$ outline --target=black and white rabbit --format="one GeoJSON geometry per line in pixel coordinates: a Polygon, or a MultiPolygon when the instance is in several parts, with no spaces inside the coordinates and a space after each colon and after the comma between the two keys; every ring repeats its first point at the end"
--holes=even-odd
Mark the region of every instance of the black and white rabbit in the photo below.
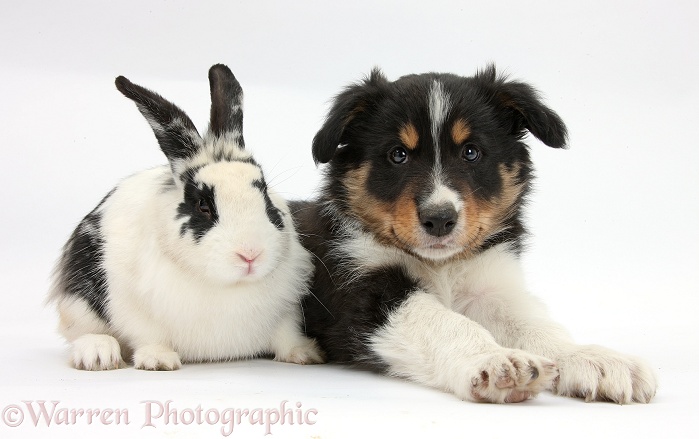
{"type": "Polygon", "coordinates": [[[242,88],[228,67],[216,64],[209,71],[211,94],[211,118],[208,132],[202,139],[188,116],[174,104],[123,77],[116,78],[116,87],[137,106],[150,125],[170,164],[144,171],[122,180],[79,224],[65,246],[56,267],[49,300],[56,303],[60,319],[59,330],[72,345],[72,363],[77,369],[100,370],[119,368],[132,355],[135,368],[151,370],[175,370],[184,362],[212,361],[245,358],[271,353],[276,360],[303,364],[323,362],[315,341],[302,335],[300,300],[308,292],[307,283],[312,270],[310,254],[300,245],[287,204],[266,185],[262,170],[244,146],[242,131],[242,88]]]}

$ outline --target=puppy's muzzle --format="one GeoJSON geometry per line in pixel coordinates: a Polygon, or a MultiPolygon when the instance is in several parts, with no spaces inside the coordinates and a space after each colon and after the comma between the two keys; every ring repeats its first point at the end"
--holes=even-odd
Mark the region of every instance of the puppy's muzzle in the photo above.
{"type": "Polygon", "coordinates": [[[429,206],[420,210],[418,214],[421,225],[427,234],[437,237],[441,237],[449,235],[456,226],[458,218],[458,214],[452,205],[441,205],[439,206],[429,206]]]}

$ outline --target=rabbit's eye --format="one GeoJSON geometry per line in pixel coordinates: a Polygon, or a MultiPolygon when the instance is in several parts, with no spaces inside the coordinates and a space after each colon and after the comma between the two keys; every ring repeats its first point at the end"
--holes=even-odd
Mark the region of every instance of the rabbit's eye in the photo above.
{"type": "Polygon", "coordinates": [[[197,203],[197,210],[202,213],[209,217],[211,217],[211,209],[209,205],[205,199],[199,199],[197,203]]]}

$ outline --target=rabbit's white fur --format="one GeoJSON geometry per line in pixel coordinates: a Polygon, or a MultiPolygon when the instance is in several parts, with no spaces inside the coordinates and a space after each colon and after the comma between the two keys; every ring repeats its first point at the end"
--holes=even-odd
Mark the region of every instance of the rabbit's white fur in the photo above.
{"type": "MultiPolygon", "coordinates": [[[[50,296],[56,303],[60,318],[59,330],[72,345],[72,361],[75,367],[92,370],[111,369],[123,364],[121,349],[126,357],[132,353],[135,368],[169,370],[180,368],[180,363],[247,358],[271,352],[277,360],[299,363],[322,362],[322,357],[314,341],[302,335],[300,300],[308,292],[307,281],[313,269],[310,254],[300,245],[286,202],[266,186],[262,171],[242,145],[242,133],[231,130],[224,136],[208,134],[202,141],[194,129],[191,138],[198,150],[187,158],[169,157],[170,164],[138,173],[122,181],[77,229],[56,269],[54,286],[50,296]],[[103,313],[87,299],[91,292],[79,288],[69,291],[67,278],[77,259],[70,247],[81,234],[98,243],[101,259],[93,268],[101,269],[106,283],[103,313]],[[198,236],[185,224],[192,218],[182,210],[190,208],[182,198],[186,184],[214,189],[211,209],[216,210],[216,222],[198,236]],[[276,210],[284,225],[272,224],[269,209],[276,210]]],[[[133,97],[157,134],[170,128],[151,114],[152,110],[133,97]]],[[[242,127],[241,95],[230,107],[239,112],[242,127]]],[[[212,114],[215,106],[215,77],[212,81],[212,114]]],[[[172,123],[186,125],[176,118],[172,123]]],[[[88,282],[90,273],[82,273],[88,282]]]]}

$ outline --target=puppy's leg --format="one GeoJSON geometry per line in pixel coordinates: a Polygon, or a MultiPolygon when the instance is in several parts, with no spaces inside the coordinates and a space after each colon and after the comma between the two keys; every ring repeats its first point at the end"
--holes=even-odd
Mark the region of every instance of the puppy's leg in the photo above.
{"type": "Polygon", "coordinates": [[[551,386],[557,374],[554,364],[545,358],[516,349],[507,349],[499,346],[493,338],[482,326],[447,308],[433,295],[417,290],[390,315],[386,324],[369,337],[371,350],[387,366],[389,374],[405,377],[417,382],[449,391],[464,399],[482,402],[519,402],[532,397],[545,388],[551,386]]]}
{"type": "Polygon", "coordinates": [[[556,363],[560,375],[550,388],[557,394],[583,398],[587,401],[597,400],[621,403],[639,402],[648,403],[655,394],[657,386],[656,378],[648,365],[639,359],[598,346],[583,346],[573,343],[566,331],[559,325],[549,319],[543,307],[535,298],[524,292],[524,287],[519,291],[493,291],[483,294],[472,300],[461,310],[464,314],[478,322],[491,332],[497,341],[504,346],[520,349],[548,357],[556,363]]]}

